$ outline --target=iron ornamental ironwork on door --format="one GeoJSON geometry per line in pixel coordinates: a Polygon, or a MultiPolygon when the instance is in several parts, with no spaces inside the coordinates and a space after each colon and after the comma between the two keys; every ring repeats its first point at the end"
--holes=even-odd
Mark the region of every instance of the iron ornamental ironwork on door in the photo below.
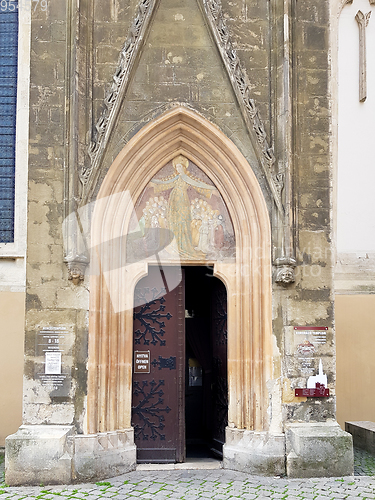
{"type": "Polygon", "coordinates": [[[184,460],[185,447],[184,428],[184,400],[182,396],[184,389],[184,286],[183,279],[173,291],[167,291],[162,284],[170,281],[161,273],[173,273],[182,271],[173,267],[161,269],[150,265],[148,275],[139,282],[135,291],[134,328],[134,350],[147,346],[151,360],[149,373],[142,373],[133,369],[132,424],[134,428],[138,462],[179,462],[184,460]]]}

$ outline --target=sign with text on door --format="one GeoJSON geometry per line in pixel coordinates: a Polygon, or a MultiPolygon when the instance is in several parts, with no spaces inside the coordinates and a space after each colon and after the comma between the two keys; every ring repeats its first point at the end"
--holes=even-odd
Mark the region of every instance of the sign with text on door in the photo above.
{"type": "Polygon", "coordinates": [[[150,351],[135,351],[134,354],[134,373],[144,373],[149,374],[150,372],[150,351]]]}

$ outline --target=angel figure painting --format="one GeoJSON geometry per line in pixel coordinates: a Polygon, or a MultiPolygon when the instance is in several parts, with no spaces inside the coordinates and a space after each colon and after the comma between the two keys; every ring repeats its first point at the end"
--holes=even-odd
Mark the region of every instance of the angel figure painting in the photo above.
{"type": "Polygon", "coordinates": [[[134,231],[136,225],[149,249],[148,256],[157,248],[159,257],[166,259],[177,258],[182,261],[197,261],[233,259],[235,254],[235,244],[233,227],[228,211],[220,194],[208,177],[193,163],[182,155],[178,155],[155,175],[142,194],[135,207],[135,212],[130,229],[134,231]]]}

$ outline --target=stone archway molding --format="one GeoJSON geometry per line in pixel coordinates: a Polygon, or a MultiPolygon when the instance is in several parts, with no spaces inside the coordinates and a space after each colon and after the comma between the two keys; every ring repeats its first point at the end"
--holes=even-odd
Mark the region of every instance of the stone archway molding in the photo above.
{"type": "MultiPolygon", "coordinates": [[[[236,238],[236,262],[232,264],[216,263],[214,267],[215,273],[226,285],[228,293],[228,373],[229,403],[226,451],[231,455],[231,467],[242,469],[234,463],[233,453],[248,455],[254,438],[270,473],[278,472],[284,460],[284,444],[283,435],[274,436],[271,440],[269,434],[272,399],[266,386],[272,378],[271,271],[271,238],[269,214],[259,184],[247,161],[235,146],[218,128],[190,109],[179,106],[162,115],[139,131],[119,154],[108,171],[98,194],[98,203],[94,211],[92,227],[92,248],[98,248],[103,241],[120,241],[119,236],[126,234],[134,204],[152,177],[169,161],[178,154],[183,154],[196,164],[214,183],[224,199],[232,219],[236,238]],[[235,448],[241,441],[241,451],[235,448]]],[[[101,263],[116,262],[117,272],[91,276],[90,287],[89,351],[88,372],[87,431],[89,436],[102,436],[124,432],[131,437],[131,418],[133,293],[137,281],[147,273],[147,261],[125,266],[125,249],[115,245],[100,255],[101,263]]],[[[263,462],[258,472],[266,472],[263,462]]]]}

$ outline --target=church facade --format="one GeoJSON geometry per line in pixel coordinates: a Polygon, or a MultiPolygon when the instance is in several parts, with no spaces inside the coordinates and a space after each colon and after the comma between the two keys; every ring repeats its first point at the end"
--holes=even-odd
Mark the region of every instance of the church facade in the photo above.
{"type": "Polygon", "coordinates": [[[73,0],[64,3],[42,3],[30,13],[30,64],[25,341],[22,426],[6,439],[6,483],[11,484],[67,483],[109,477],[134,469],[137,462],[184,462],[194,446],[204,446],[231,469],[257,474],[295,477],[338,476],[353,474],[352,438],[336,422],[336,340],[334,312],[336,137],[332,54],[336,54],[332,27],[349,3],[314,0],[310,2],[199,0],[96,0],[92,3],[73,0]]]}

